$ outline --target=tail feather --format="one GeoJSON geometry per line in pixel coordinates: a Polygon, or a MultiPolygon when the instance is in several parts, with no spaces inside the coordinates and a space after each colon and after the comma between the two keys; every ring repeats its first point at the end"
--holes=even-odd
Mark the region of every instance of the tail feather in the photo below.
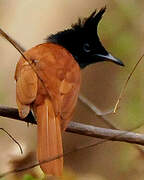
{"type": "MultiPolygon", "coordinates": [[[[36,114],[38,125],[38,158],[39,162],[42,162],[50,159],[60,155],[63,153],[62,144],[61,134],[60,119],[56,117],[55,116],[54,110],[52,104],[49,99],[46,98],[43,104],[39,106],[34,110],[36,114]]],[[[50,175],[60,176],[62,175],[63,165],[63,158],[61,157],[57,159],[46,163],[41,164],[40,166],[44,173],[50,175]]]]}

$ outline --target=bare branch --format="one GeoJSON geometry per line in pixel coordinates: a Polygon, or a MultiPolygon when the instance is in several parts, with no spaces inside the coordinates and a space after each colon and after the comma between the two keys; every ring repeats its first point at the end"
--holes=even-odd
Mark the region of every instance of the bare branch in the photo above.
{"type": "Polygon", "coordinates": [[[82,135],[98,138],[105,139],[113,141],[119,141],[131,143],[142,145],[144,145],[144,135],[142,134],[131,132],[127,131],[117,130],[110,129],[97,127],[90,125],[83,124],[81,123],[71,122],[66,130],[68,132],[70,132],[82,135]]]}
{"type": "Polygon", "coordinates": [[[1,116],[14,119],[26,122],[33,124],[36,124],[36,122],[31,112],[29,114],[25,119],[21,119],[19,116],[18,110],[15,108],[10,107],[6,106],[4,106],[0,105],[0,116],[1,116]]]}
{"type": "MultiPolygon", "coordinates": [[[[87,136],[104,139],[115,141],[119,141],[144,145],[144,135],[142,134],[131,132],[127,131],[115,130],[104,128],[97,127],[80,123],[74,122],[70,122],[67,129],[65,130],[68,132],[74,133],[87,136]]],[[[18,110],[15,108],[10,108],[6,106],[0,106],[0,116],[2,116],[15,119],[26,122],[34,124],[36,124],[36,122],[31,112],[26,119],[22,119],[20,118],[18,114],[18,110]]]]}

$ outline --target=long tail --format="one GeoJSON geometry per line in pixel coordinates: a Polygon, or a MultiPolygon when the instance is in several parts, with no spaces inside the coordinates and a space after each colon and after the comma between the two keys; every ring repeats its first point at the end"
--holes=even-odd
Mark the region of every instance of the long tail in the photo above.
{"type": "MultiPolygon", "coordinates": [[[[60,123],[60,119],[56,117],[55,116],[54,110],[52,104],[49,99],[46,98],[43,104],[37,107],[34,110],[36,114],[38,125],[38,161],[41,162],[45,161],[62,154],[63,152],[62,143],[61,132],[60,123]]],[[[55,160],[51,161],[47,163],[41,164],[40,166],[44,173],[48,175],[60,176],[62,175],[63,167],[63,159],[62,157],[55,160]]]]}

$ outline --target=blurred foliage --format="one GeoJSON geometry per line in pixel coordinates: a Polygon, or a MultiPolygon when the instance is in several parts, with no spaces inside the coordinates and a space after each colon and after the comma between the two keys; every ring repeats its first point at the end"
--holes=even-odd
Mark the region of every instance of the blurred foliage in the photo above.
{"type": "MultiPolygon", "coordinates": [[[[137,62],[140,57],[144,52],[143,43],[142,38],[143,40],[143,32],[144,24],[141,24],[142,8],[144,4],[142,1],[116,1],[111,3],[115,8],[112,13],[109,11],[108,19],[104,21],[103,29],[107,28],[110,30],[104,32],[108,41],[105,42],[111,43],[111,48],[124,62],[126,66],[123,74],[120,75],[122,79],[122,75],[126,80],[133,67],[137,62]]],[[[117,113],[117,127],[120,127],[132,131],[144,125],[143,114],[144,100],[144,96],[143,94],[144,90],[144,86],[143,79],[144,73],[143,68],[144,64],[142,60],[133,75],[129,83],[124,96],[120,104],[120,108],[117,113]]],[[[135,147],[131,145],[125,145],[120,151],[117,161],[119,163],[118,170],[122,177],[126,179],[135,179],[133,180],[142,179],[140,171],[136,170],[141,166],[143,166],[140,161],[140,158],[136,158],[140,151],[135,147]]],[[[117,90],[120,87],[119,80],[116,84],[117,90]]]]}
{"type": "Polygon", "coordinates": [[[26,174],[25,174],[22,180],[41,180],[37,178],[35,178],[33,176],[26,174]]]}
{"type": "Polygon", "coordinates": [[[7,180],[4,178],[0,178],[0,180],[7,180]]]}
{"type": "MultiPolygon", "coordinates": [[[[128,77],[128,73],[130,73],[133,67],[136,63],[140,57],[144,52],[141,52],[142,46],[142,41],[141,41],[143,34],[143,29],[141,29],[141,23],[138,19],[142,13],[140,9],[143,4],[142,2],[132,1],[116,1],[111,3],[114,8],[113,10],[108,12],[108,15],[104,19],[102,23],[102,30],[101,30],[103,34],[100,36],[104,37],[106,43],[108,47],[110,43],[111,50],[116,54],[116,56],[123,60],[125,64],[124,72],[119,75],[125,79],[128,77]]],[[[120,114],[119,119],[119,126],[126,129],[132,129],[143,123],[143,91],[144,87],[142,78],[144,74],[143,73],[143,69],[140,69],[140,66],[144,66],[143,65],[142,61],[137,68],[129,82],[128,87],[120,105],[120,110],[118,110],[118,114],[120,114]]],[[[120,85],[122,87],[117,80],[116,85],[117,89],[120,89],[120,85]]]]}

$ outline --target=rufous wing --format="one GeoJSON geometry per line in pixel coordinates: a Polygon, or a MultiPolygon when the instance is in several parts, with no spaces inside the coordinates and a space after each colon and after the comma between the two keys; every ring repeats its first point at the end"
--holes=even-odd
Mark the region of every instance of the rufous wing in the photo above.
{"type": "Polygon", "coordinates": [[[35,100],[37,93],[37,76],[33,70],[30,66],[26,64],[21,67],[21,71],[17,74],[16,75],[16,99],[18,107],[19,114],[21,118],[25,118],[28,114],[30,110],[30,104],[35,100]]]}
{"type": "Polygon", "coordinates": [[[71,68],[66,74],[65,78],[62,82],[60,87],[61,99],[61,126],[62,130],[65,130],[68,124],[72,117],[73,112],[76,105],[80,88],[81,78],[80,69],[77,64],[74,64],[71,68]]]}

